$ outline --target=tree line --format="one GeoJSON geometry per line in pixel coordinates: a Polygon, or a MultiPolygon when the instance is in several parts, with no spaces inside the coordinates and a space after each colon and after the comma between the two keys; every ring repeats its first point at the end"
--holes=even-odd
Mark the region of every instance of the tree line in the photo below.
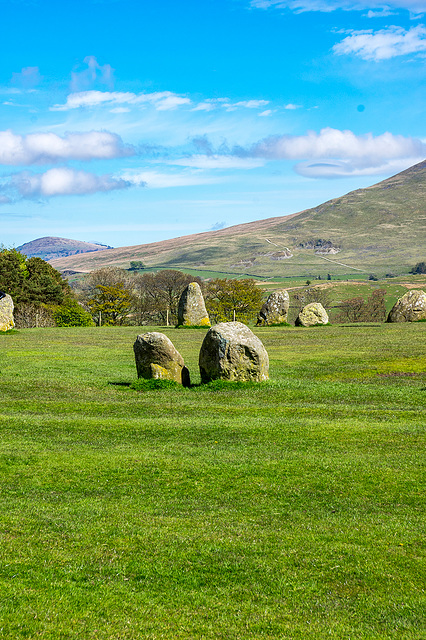
{"type": "MultiPolygon", "coordinates": [[[[207,310],[212,323],[236,320],[246,323],[254,322],[267,294],[250,279],[217,278],[205,281],[177,270],[165,269],[155,272],[141,272],[139,268],[127,270],[114,267],[105,267],[92,272],[70,285],[50,264],[40,258],[28,258],[16,250],[0,247],[0,289],[11,295],[15,305],[15,322],[18,327],[47,326],[142,325],[177,325],[177,311],[179,299],[186,286],[191,282],[198,282],[203,292],[207,310]]],[[[290,311],[290,321],[294,320],[301,308],[311,302],[319,302],[327,309],[339,307],[334,320],[338,322],[381,322],[386,318],[385,299],[385,289],[376,289],[366,301],[361,297],[349,299],[335,305],[328,289],[308,286],[293,293],[290,311]]]]}

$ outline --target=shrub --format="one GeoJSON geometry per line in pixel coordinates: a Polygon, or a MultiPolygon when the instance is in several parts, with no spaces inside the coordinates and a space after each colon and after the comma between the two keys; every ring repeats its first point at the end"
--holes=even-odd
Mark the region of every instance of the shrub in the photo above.
{"type": "Polygon", "coordinates": [[[53,317],[57,327],[95,326],[90,313],[86,312],[78,303],[70,303],[70,304],[57,307],[53,312],[53,317]]]}

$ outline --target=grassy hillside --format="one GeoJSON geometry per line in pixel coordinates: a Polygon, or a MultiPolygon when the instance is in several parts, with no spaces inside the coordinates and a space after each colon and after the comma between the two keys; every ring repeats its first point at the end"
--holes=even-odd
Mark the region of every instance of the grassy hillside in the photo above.
{"type": "Polygon", "coordinates": [[[397,175],[366,189],[360,189],[316,207],[290,216],[280,217],[239,225],[218,231],[213,231],[150,244],[119,248],[96,254],[83,255],[52,261],[54,267],[61,270],[66,268],[87,271],[106,265],[129,267],[130,260],[141,260],[150,267],[198,269],[199,273],[213,271],[260,276],[324,275],[328,273],[339,275],[351,273],[366,274],[378,271],[380,276],[390,271],[398,273],[408,272],[415,263],[425,259],[426,233],[426,160],[397,175]]]}
{"type": "Polygon", "coordinates": [[[189,388],[136,391],[129,386],[136,378],[132,345],[139,328],[35,329],[0,335],[0,466],[1,470],[0,587],[2,595],[0,638],[42,638],[46,640],[189,639],[306,640],[422,640],[426,628],[424,582],[425,556],[424,398],[426,382],[426,323],[406,325],[331,326],[315,329],[263,328],[256,331],[269,351],[271,381],[256,385],[198,385],[197,358],[204,331],[164,329],[184,357],[196,386],[189,388]]]}
{"type": "Polygon", "coordinates": [[[49,237],[39,238],[33,241],[24,244],[16,249],[28,257],[39,257],[47,261],[54,259],[87,252],[99,251],[111,248],[105,245],[57,237],[49,237]]]}

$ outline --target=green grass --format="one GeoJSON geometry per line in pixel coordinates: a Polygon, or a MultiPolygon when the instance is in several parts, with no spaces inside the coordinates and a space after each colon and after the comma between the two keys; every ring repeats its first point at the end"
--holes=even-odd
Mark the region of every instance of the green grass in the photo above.
{"type": "Polygon", "coordinates": [[[271,381],[262,384],[214,383],[201,386],[197,368],[198,352],[205,333],[162,328],[185,358],[194,387],[187,389],[137,381],[132,346],[137,333],[148,327],[33,329],[0,336],[0,496],[2,517],[0,527],[0,638],[58,640],[159,638],[174,639],[425,639],[425,579],[424,438],[426,383],[426,324],[326,326],[320,330],[262,327],[255,330],[269,351],[271,381]]]}

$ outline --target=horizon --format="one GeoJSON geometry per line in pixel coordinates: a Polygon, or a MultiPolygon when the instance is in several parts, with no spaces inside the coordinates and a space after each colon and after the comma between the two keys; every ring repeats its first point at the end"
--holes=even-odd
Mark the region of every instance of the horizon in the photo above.
{"type": "Polygon", "coordinates": [[[171,2],[91,0],[57,4],[51,0],[13,0],[4,7],[3,64],[0,71],[0,216],[1,226],[0,245],[17,246],[48,235],[119,247],[145,244],[300,212],[357,189],[371,186],[424,160],[426,152],[424,125],[426,33],[426,0],[332,0],[230,0],[171,2]]]}

